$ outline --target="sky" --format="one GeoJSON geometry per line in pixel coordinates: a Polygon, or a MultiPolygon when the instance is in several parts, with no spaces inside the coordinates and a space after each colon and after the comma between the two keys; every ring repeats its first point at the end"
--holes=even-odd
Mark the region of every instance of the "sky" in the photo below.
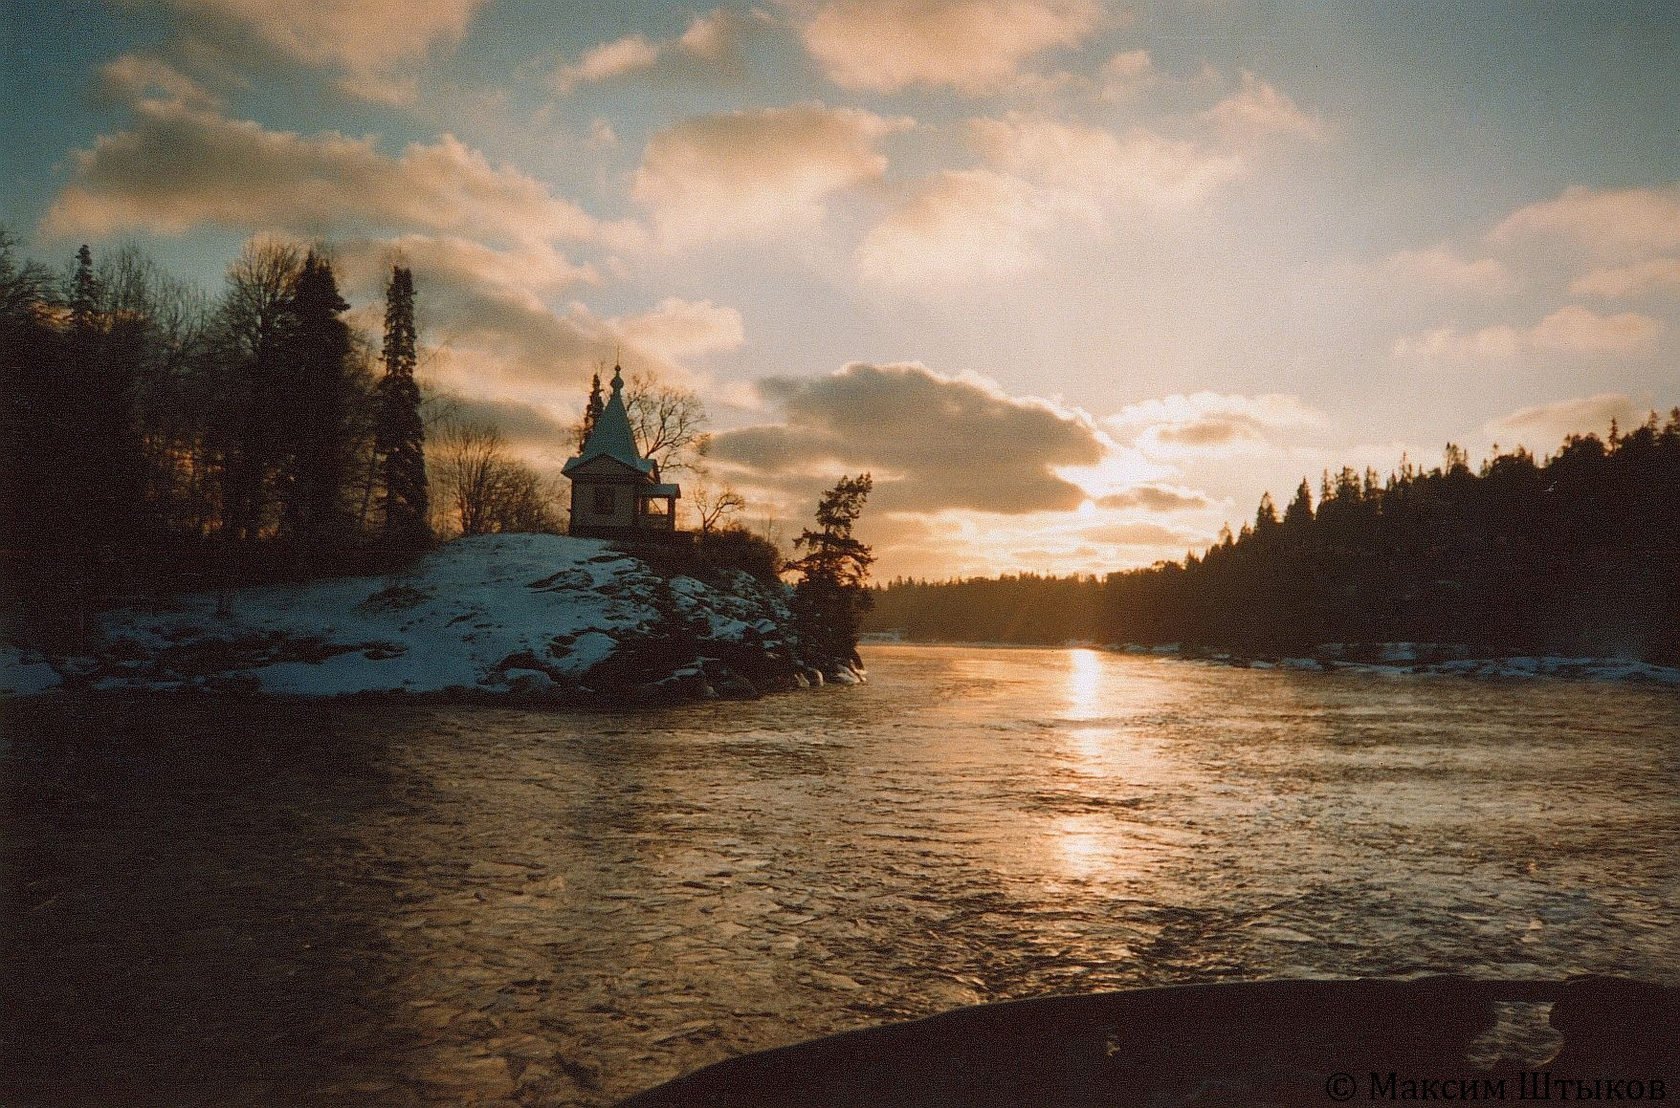
{"type": "Polygon", "coordinates": [[[515,451],[546,473],[564,463],[592,371],[612,360],[700,394],[714,430],[705,472],[676,474],[686,488],[734,486],[748,499],[747,522],[794,535],[838,476],[870,471],[876,488],[857,533],[876,548],[878,577],[1105,572],[1182,556],[1328,468],[1438,464],[1444,444],[1553,451],[1566,433],[1596,431],[1680,404],[1680,9],[1671,3],[1329,3],[1281,0],[768,0],[760,5],[505,0],[87,0],[49,4],[11,0],[0,14],[7,111],[0,115],[0,216],[32,257],[65,266],[83,241],[98,252],[131,242],[213,294],[245,241],[271,234],[328,244],[358,322],[376,335],[390,265],[414,269],[426,382],[503,426],[515,451]]]}

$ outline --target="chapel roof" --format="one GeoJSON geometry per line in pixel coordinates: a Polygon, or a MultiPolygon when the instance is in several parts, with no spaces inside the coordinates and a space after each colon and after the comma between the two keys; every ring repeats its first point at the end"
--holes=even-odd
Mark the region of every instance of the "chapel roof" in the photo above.
{"type": "Polygon", "coordinates": [[[640,456],[622,395],[623,382],[621,368],[615,365],[611,386],[611,395],[579,453],[565,463],[561,473],[569,475],[577,468],[599,457],[608,457],[646,475],[655,473],[655,463],[640,456]]]}

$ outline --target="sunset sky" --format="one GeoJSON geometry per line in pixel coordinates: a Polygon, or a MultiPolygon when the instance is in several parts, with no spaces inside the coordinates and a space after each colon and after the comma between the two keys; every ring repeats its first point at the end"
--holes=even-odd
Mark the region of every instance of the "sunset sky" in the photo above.
{"type": "Polygon", "coordinates": [[[1445,442],[1554,449],[1562,436],[1680,405],[1680,4],[1313,3],[1176,0],[1120,6],[1084,0],[804,0],[710,7],[628,2],[556,4],[522,0],[167,0],[56,4],[9,0],[0,19],[9,104],[0,118],[0,213],[31,256],[63,266],[83,241],[100,251],[129,240],[212,292],[245,239],[269,232],[330,243],[359,324],[377,333],[381,277],[396,258],[415,269],[426,378],[501,422],[522,454],[547,471],[563,462],[591,370],[621,345],[624,365],[697,389],[713,417],[712,482],[730,482],[793,533],[839,475],[871,470],[877,490],[859,533],[877,546],[879,575],[1102,571],[1180,556],[1327,467],[1437,463],[1445,442]]]}

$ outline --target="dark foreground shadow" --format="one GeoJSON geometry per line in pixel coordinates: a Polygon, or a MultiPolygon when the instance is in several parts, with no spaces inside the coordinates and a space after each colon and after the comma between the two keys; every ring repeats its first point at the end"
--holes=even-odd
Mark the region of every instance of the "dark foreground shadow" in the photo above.
{"type": "Polygon", "coordinates": [[[1438,977],[1407,981],[1289,981],[1190,986],[1029,1000],[968,1008],[917,1021],[852,1032],[717,1063],[625,1101],[620,1108],[768,1106],[951,1108],[1113,1106],[1291,1106],[1421,1100],[1553,1101],[1680,1098],[1680,990],[1612,978],[1502,982],[1438,977]],[[1498,1004],[1552,1003],[1549,1023],[1564,1041],[1557,1054],[1541,1066],[1477,1057],[1498,1019],[1498,1004]]]}
{"type": "Polygon", "coordinates": [[[380,922],[391,914],[389,892],[372,875],[356,829],[365,811],[383,801],[386,773],[379,744],[313,709],[244,711],[233,724],[209,705],[183,700],[132,711],[127,704],[56,701],[5,706],[0,721],[0,1105],[124,1105],[341,1103],[335,1083],[376,1072],[396,1021],[387,986],[394,958],[380,922]]]}

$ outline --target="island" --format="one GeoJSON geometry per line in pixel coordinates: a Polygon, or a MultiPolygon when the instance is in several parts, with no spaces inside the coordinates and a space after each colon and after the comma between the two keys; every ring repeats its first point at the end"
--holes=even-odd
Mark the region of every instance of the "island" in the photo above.
{"type": "Polygon", "coordinates": [[[420,558],[408,572],[178,595],[140,607],[118,608],[100,616],[100,644],[87,654],[55,658],[7,645],[0,667],[12,695],[62,688],[102,693],[169,691],[243,692],[290,696],[398,695],[456,700],[491,698],[585,706],[667,703],[758,694],[830,682],[857,683],[863,675],[850,659],[825,656],[801,640],[792,611],[793,590],[779,580],[723,564],[699,546],[654,545],[548,534],[496,534],[456,540],[420,558]]]}

